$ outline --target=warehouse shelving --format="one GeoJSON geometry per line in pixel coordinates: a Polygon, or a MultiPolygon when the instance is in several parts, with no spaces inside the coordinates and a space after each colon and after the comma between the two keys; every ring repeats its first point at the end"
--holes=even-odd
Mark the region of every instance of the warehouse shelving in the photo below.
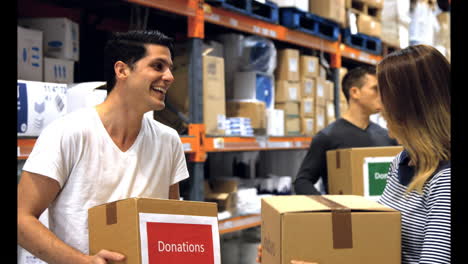
{"type": "MultiPolygon", "coordinates": [[[[207,153],[214,152],[249,151],[290,150],[305,149],[309,147],[312,137],[301,136],[287,137],[222,137],[206,135],[203,123],[202,106],[202,74],[200,70],[202,63],[202,41],[205,37],[205,22],[219,26],[232,29],[251,34],[257,35],[307,48],[318,50],[329,54],[335,88],[335,94],[339,95],[339,69],[343,58],[347,58],[361,63],[376,64],[382,57],[349,47],[341,43],[341,37],[334,42],[301,32],[293,30],[277,24],[270,23],[251,17],[209,5],[201,0],[123,0],[123,2],[187,17],[187,35],[189,39],[190,61],[188,82],[189,86],[189,118],[190,122],[188,135],[180,136],[185,152],[188,156],[188,160],[192,163],[191,169],[189,200],[203,200],[204,163],[207,157],[207,153]]],[[[260,225],[259,215],[244,216],[223,221],[220,221],[220,233],[224,233],[260,225]]],[[[27,158],[35,142],[35,138],[18,138],[18,160],[23,160],[27,158]]],[[[339,117],[339,96],[335,97],[335,114],[339,117]]]]}

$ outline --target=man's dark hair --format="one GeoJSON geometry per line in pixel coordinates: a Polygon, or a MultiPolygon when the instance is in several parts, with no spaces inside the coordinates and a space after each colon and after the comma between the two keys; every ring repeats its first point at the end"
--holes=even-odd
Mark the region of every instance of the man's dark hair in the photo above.
{"type": "Polygon", "coordinates": [[[351,88],[352,87],[356,87],[360,88],[364,85],[366,81],[365,76],[367,74],[376,76],[376,67],[374,66],[369,66],[365,65],[367,66],[361,66],[354,68],[348,72],[345,76],[342,81],[342,90],[345,96],[347,101],[349,102],[349,92],[351,88]]]}
{"type": "Polygon", "coordinates": [[[173,59],[173,54],[174,46],[173,39],[167,36],[161,32],[156,30],[134,30],[126,32],[115,32],[106,44],[104,52],[104,71],[108,94],[111,92],[115,85],[116,78],[114,70],[114,66],[117,61],[121,61],[129,65],[130,68],[133,68],[134,63],[146,55],[146,51],[145,44],[152,44],[161,45],[169,48],[171,55],[171,59],[173,59]]]}

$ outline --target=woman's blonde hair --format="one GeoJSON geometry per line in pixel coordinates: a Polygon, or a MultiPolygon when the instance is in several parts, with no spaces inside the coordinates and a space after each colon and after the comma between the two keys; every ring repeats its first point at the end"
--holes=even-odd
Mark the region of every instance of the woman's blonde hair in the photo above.
{"type": "Polygon", "coordinates": [[[379,90],[384,108],[383,112],[389,131],[407,151],[411,161],[416,167],[416,173],[406,191],[416,190],[421,192],[425,183],[438,167],[440,162],[444,160],[450,160],[451,154],[450,85],[450,65],[446,58],[433,47],[425,45],[416,45],[388,54],[377,66],[377,74],[379,90]]]}

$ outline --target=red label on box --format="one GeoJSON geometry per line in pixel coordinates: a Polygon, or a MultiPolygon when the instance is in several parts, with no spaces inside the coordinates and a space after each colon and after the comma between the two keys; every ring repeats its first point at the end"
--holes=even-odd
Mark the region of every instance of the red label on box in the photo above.
{"type": "Polygon", "coordinates": [[[192,224],[167,223],[147,222],[148,250],[149,264],[159,264],[163,263],[168,264],[190,263],[197,264],[214,264],[213,242],[212,225],[192,224]]]}

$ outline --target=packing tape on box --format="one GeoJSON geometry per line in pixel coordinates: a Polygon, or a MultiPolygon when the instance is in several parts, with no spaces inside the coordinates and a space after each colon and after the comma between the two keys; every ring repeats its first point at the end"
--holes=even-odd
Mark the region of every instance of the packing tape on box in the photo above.
{"type": "Polygon", "coordinates": [[[340,249],[351,248],[353,247],[352,232],[351,209],[324,197],[319,195],[313,195],[311,196],[306,196],[313,200],[322,204],[330,208],[332,215],[332,225],[333,241],[333,245],[334,249],[340,249]]]}
{"type": "Polygon", "coordinates": [[[117,222],[117,211],[116,202],[113,202],[106,205],[106,224],[109,225],[116,224],[117,222]]]}

